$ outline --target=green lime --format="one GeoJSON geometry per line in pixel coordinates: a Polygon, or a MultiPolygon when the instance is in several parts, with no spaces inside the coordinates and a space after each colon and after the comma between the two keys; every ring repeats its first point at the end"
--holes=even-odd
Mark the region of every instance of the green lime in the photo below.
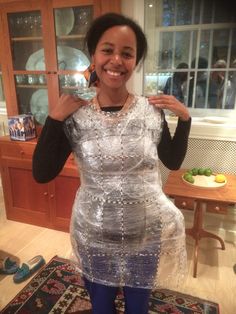
{"type": "Polygon", "coordinates": [[[185,172],[183,176],[185,180],[186,178],[187,180],[187,178],[192,176],[190,173],[186,172],[185,172]]]}
{"type": "Polygon", "coordinates": [[[204,175],[205,171],[205,169],[203,168],[199,168],[198,171],[199,176],[200,175],[204,175]]]}
{"type": "Polygon", "coordinates": [[[184,178],[187,182],[194,183],[194,179],[192,175],[188,172],[186,172],[183,177],[184,177],[184,178]]]}
{"type": "Polygon", "coordinates": [[[212,171],[210,168],[206,168],[208,169],[205,169],[204,174],[206,176],[211,176],[213,172],[212,171]]]}
{"type": "Polygon", "coordinates": [[[187,170],[187,174],[188,173],[191,175],[193,175],[192,170],[187,170]]]}
{"type": "Polygon", "coordinates": [[[194,183],[194,179],[193,176],[189,176],[186,180],[187,182],[188,180],[188,182],[193,184],[194,183]]]}
{"type": "Polygon", "coordinates": [[[200,169],[196,168],[193,168],[191,171],[193,176],[199,175],[198,174],[198,170],[200,169]]]}

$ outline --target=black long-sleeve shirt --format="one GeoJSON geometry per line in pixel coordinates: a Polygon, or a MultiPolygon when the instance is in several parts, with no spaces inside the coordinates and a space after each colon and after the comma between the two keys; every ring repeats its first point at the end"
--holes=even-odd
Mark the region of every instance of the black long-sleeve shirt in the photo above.
{"type": "MultiPolygon", "coordinates": [[[[33,175],[36,181],[40,183],[44,183],[48,182],[56,177],[62,169],[72,150],[70,143],[63,129],[63,122],[55,120],[48,116],[36,146],[33,156],[33,175]]],[[[173,170],[179,169],[185,157],[187,150],[188,140],[191,124],[191,118],[187,121],[183,121],[179,120],[173,137],[172,138],[166,121],[164,118],[163,128],[160,142],[157,148],[159,157],[162,162],[168,169],[173,170]]]]}

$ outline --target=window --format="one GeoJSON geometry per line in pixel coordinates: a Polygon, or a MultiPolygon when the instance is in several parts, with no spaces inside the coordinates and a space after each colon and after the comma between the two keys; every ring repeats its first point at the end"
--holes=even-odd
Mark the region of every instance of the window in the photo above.
{"type": "Polygon", "coordinates": [[[190,108],[221,109],[229,110],[236,108],[236,6],[233,1],[201,0],[145,0],[144,27],[149,45],[149,53],[144,65],[144,95],[155,94],[159,91],[169,94],[173,94],[190,108]]]}

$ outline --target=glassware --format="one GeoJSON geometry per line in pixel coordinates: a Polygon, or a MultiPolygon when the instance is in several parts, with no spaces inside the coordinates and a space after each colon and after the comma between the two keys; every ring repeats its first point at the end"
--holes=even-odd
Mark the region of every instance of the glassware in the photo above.
{"type": "Polygon", "coordinates": [[[77,98],[81,98],[81,99],[89,101],[90,100],[96,96],[96,88],[94,87],[81,87],[73,93],[75,95],[79,97],[77,98]]]}

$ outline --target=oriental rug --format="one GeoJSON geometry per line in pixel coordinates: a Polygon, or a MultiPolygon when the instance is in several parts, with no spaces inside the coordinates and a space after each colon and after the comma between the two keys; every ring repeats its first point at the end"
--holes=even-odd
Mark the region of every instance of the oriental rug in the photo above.
{"type": "MultiPolygon", "coordinates": [[[[15,313],[22,314],[44,314],[48,313],[57,314],[91,314],[91,306],[87,292],[83,287],[83,282],[80,276],[74,272],[74,266],[67,260],[55,256],[49,263],[44,266],[26,286],[0,313],[5,314],[11,314],[15,313]]],[[[152,292],[149,307],[149,314],[163,313],[174,314],[219,314],[219,308],[218,304],[191,296],[168,290],[156,290],[152,292]]],[[[117,313],[120,314],[124,313],[124,305],[122,292],[116,298],[117,313]]]]}

